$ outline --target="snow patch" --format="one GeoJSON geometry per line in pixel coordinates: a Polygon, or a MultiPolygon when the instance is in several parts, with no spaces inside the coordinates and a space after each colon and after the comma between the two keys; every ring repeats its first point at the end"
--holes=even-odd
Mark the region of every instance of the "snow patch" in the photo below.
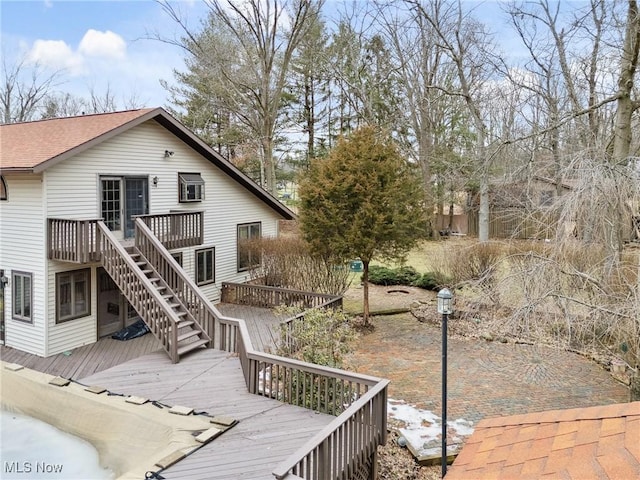
{"type": "MultiPolygon", "coordinates": [[[[437,456],[441,454],[441,433],[442,419],[431,411],[420,409],[402,400],[389,399],[387,406],[388,416],[404,424],[398,430],[406,440],[417,457],[437,456]]],[[[473,432],[473,422],[461,418],[447,421],[447,454],[458,452],[460,446],[473,432]]]]}

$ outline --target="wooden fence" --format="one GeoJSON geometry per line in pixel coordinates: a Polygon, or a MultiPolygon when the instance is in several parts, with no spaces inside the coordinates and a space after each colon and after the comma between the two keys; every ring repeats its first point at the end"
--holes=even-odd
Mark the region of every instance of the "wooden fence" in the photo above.
{"type": "MultiPolygon", "coordinates": [[[[531,211],[521,208],[494,208],[490,210],[489,221],[489,238],[537,239],[555,238],[558,222],[557,217],[543,211],[531,211]]],[[[467,213],[468,225],[467,229],[468,235],[477,236],[479,231],[479,218],[477,209],[467,213]]]]}

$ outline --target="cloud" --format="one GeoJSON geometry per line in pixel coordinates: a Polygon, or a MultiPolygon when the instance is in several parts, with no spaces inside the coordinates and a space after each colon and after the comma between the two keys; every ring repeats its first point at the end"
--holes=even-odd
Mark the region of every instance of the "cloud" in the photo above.
{"type": "Polygon", "coordinates": [[[113,59],[123,59],[126,55],[127,45],[123,38],[119,35],[109,30],[102,32],[93,29],[89,29],[85,34],[79,45],[78,52],[86,56],[93,57],[97,57],[113,59]]]}
{"type": "Polygon", "coordinates": [[[115,60],[123,61],[127,57],[127,44],[121,36],[109,30],[102,32],[90,28],[83,37],[76,51],[63,40],[36,40],[28,51],[27,58],[32,63],[57,70],[65,70],[73,76],[85,75],[89,71],[95,69],[97,65],[115,60]]]}
{"type": "Polygon", "coordinates": [[[28,53],[27,57],[30,62],[38,64],[55,69],[66,69],[75,74],[81,73],[83,61],[82,56],[73,51],[70,46],[61,40],[36,40],[28,53]]]}

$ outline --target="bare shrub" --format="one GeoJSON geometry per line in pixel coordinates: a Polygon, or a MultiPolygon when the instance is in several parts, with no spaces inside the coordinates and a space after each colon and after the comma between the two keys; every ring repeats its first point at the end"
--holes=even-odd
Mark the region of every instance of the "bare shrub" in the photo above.
{"type": "Polygon", "coordinates": [[[298,237],[294,236],[274,238],[262,238],[247,241],[241,245],[244,253],[252,258],[261,258],[260,266],[251,270],[250,275],[252,280],[259,280],[266,285],[305,291],[340,295],[349,287],[349,268],[347,264],[337,262],[333,259],[311,254],[306,243],[298,237]]]}
{"type": "Polygon", "coordinates": [[[608,356],[624,360],[631,368],[640,364],[640,301],[638,293],[638,252],[624,253],[617,262],[611,262],[609,250],[576,242],[569,244],[540,246],[533,243],[519,242],[510,246],[510,255],[504,259],[503,267],[493,276],[495,289],[502,300],[508,298],[511,309],[502,309],[503,316],[484,319],[493,323],[492,330],[499,334],[539,342],[556,344],[566,348],[592,352],[607,352],[608,356]]]}
{"type": "Polygon", "coordinates": [[[488,298],[495,304],[499,304],[499,297],[495,288],[498,279],[499,263],[504,258],[506,253],[504,244],[496,242],[483,242],[456,249],[455,253],[449,256],[446,270],[450,273],[453,283],[459,287],[466,286],[479,288],[482,295],[488,298]]]}

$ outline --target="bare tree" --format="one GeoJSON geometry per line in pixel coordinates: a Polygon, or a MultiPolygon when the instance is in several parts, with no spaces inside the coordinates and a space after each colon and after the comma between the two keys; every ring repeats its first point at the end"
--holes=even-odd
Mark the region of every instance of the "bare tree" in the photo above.
{"type": "Polygon", "coordinates": [[[28,64],[26,58],[22,58],[12,65],[6,64],[6,56],[3,56],[2,71],[2,83],[0,87],[0,100],[2,104],[2,123],[11,123],[29,121],[35,116],[43,100],[59,82],[61,75],[60,70],[47,75],[38,64],[32,65],[28,64]]]}
{"type": "Polygon", "coordinates": [[[474,152],[480,199],[479,212],[479,241],[486,242],[489,238],[489,187],[491,163],[492,158],[488,150],[488,132],[483,111],[483,86],[496,72],[491,51],[494,47],[489,34],[480,23],[476,21],[463,11],[461,4],[444,0],[437,2],[435,8],[428,10],[423,2],[414,0],[407,0],[432,28],[441,49],[452,64],[456,76],[457,84],[451,88],[441,85],[431,85],[449,95],[462,98],[465,104],[473,126],[475,138],[474,152]]]}
{"type": "Polygon", "coordinates": [[[637,0],[628,0],[628,8],[625,35],[622,51],[618,83],[617,102],[617,108],[614,127],[613,146],[612,156],[614,161],[626,160],[629,156],[632,139],[632,118],[633,112],[640,108],[640,100],[633,100],[631,96],[633,91],[634,79],[638,65],[640,49],[640,17],[637,0]]]}
{"type": "MultiPolygon", "coordinates": [[[[291,63],[294,53],[310,27],[312,18],[316,17],[322,5],[322,0],[251,0],[244,2],[228,0],[206,0],[210,13],[219,27],[232,39],[237,49],[228,59],[234,60],[219,67],[220,79],[228,89],[227,99],[238,95],[250,109],[242,112],[242,119],[260,141],[261,149],[261,161],[264,173],[263,184],[268,191],[275,193],[276,186],[274,152],[274,145],[291,63]],[[238,76],[238,68],[245,74],[238,76]]],[[[195,57],[204,61],[206,52],[217,51],[216,37],[201,35],[190,28],[175,9],[165,0],[161,4],[169,16],[181,27],[185,37],[178,41],[158,38],[179,45],[195,57]],[[213,42],[205,44],[204,39],[213,42]]],[[[221,58],[221,54],[214,57],[221,58]]]]}

